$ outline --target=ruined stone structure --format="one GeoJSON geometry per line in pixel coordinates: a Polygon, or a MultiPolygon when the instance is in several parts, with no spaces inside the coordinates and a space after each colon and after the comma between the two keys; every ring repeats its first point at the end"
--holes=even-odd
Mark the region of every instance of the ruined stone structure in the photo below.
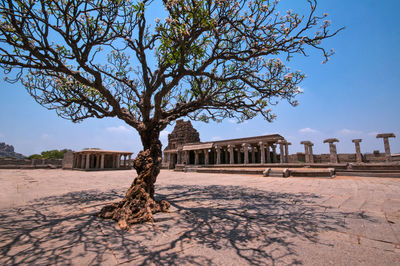
{"type": "Polygon", "coordinates": [[[362,156],[360,148],[360,142],[362,142],[362,139],[354,139],[351,141],[355,144],[356,156],[356,162],[361,163],[362,161],[362,156]]]}
{"type": "Polygon", "coordinates": [[[288,162],[288,145],[291,145],[283,137],[277,134],[237,139],[233,139],[209,142],[200,142],[199,134],[192,126],[190,121],[186,122],[182,120],[178,120],[173,131],[168,137],[168,145],[164,151],[164,157],[163,166],[172,170],[177,164],[192,165],[208,165],[231,164],[259,164],[288,162]],[[280,148],[279,161],[276,149],[277,143],[280,148]]]}
{"type": "Polygon", "coordinates": [[[180,168],[186,165],[246,165],[250,166],[266,164],[291,164],[295,163],[316,164],[324,164],[337,165],[345,163],[382,163],[400,160],[400,155],[395,158],[390,154],[390,150],[388,138],[395,137],[393,133],[378,134],[376,138],[384,138],[385,151],[384,155],[378,151],[362,154],[360,147],[361,139],[356,139],[352,140],[355,146],[355,153],[345,154],[338,154],[335,143],[340,141],[336,138],[325,139],[323,143],[329,143],[329,154],[313,154],[313,148],[314,144],[310,141],[300,141],[304,146],[305,152],[289,155],[288,146],[292,144],[283,138],[281,135],[277,134],[253,137],[207,142],[200,142],[199,134],[193,127],[190,121],[178,120],[172,133],[168,135],[168,145],[164,151],[163,164],[164,168],[174,169],[178,164],[180,168]]]}
{"type": "Polygon", "coordinates": [[[305,162],[308,163],[314,163],[314,157],[312,147],[313,146],[315,145],[310,141],[302,141],[301,144],[303,144],[305,149],[305,162]]]}
{"type": "Polygon", "coordinates": [[[392,161],[391,155],[389,142],[389,138],[395,138],[396,136],[392,133],[384,133],[380,134],[377,134],[376,138],[383,138],[384,142],[384,146],[386,157],[386,161],[388,162],[392,161]]]}
{"type": "Polygon", "coordinates": [[[179,146],[190,143],[196,143],[200,142],[200,139],[199,134],[196,129],[194,129],[190,121],[178,120],[177,119],[176,124],[176,125],[174,129],[171,134],[168,135],[168,145],[166,148],[166,150],[176,149],[179,146]]]}
{"type": "Polygon", "coordinates": [[[72,160],[72,162],[65,161],[63,164],[67,170],[69,166],[72,166],[72,169],[83,170],[95,170],[128,169],[132,169],[131,160],[132,152],[114,151],[106,150],[88,149],[77,152],[73,152],[72,158],[67,156],[65,160],[72,160]]]}
{"type": "Polygon", "coordinates": [[[337,149],[335,144],[333,143],[338,142],[339,142],[339,140],[335,138],[329,138],[331,139],[326,139],[322,142],[325,143],[329,143],[330,155],[330,163],[335,164],[339,163],[338,162],[337,149]]]}

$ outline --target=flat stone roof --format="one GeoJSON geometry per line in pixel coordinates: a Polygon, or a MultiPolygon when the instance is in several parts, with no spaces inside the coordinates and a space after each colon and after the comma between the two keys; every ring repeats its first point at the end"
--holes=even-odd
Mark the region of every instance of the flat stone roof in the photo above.
{"type": "MultiPolygon", "coordinates": [[[[182,150],[195,150],[202,149],[211,148],[214,146],[223,146],[231,144],[236,145],[241,144],[245,142],[250,143],[255,143],[260,141],[271,142],[277,142],[280,140],[286,140],[281,135],[277,134],[272,134],[270,135],[266,135],[250,137],[231,139],[224,140],[212,141],[193,143],[189,143],[185,144],[182,146],[182,150]]],[[[177,149],[168,149],[170,150],[165,149],[164,152],[176,152],[179,150],[177,149]]]]}
{"type": "Polygon", "coordinates": [[[73,154],[77,154],[81,153],[86,154],[91,153],[108,154],[133,154],[133,152],[125,151],[106,150],[89,149],[86,150],[78,151],[73,152],[75,153],[73,154]]]}

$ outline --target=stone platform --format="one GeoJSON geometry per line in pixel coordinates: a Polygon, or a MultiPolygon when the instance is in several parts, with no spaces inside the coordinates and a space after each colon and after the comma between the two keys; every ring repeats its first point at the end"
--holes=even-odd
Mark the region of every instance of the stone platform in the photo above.
{"type": "Polygon", "coordinates": [[[230,174],[251,174],[264,176],[285,177],[328,177],[332,178],[337,175],[344,176],[384,177],[400,178],[400,163],[356,164],[343,163],[333,164],[318,163],[310,164],[292,164],[286,163],[284,164],[237,164],[233,165],[229,164],[213,165],[191,165],[177,164],[175,170],[175,171],[188,172],[209,173],[230,174]],[[270,173],[272,174],[266,174],[266,172],[270,173]]]}
{"type": "Polygon", "coordinates": [[[162,170],[156,183],[156,197],[168,200],[171,204],[170,213],[155,214],[155,224],[140,224],[127,231],[120,230],[113,221],[99,219],[95,215],[101,207],[122,197],[130,185],[135,175],[134,171],[87,172],[62,170],[0,170],[0,265],[293,265],[400,265],[400,179],[380,178],[338,177],[334,179],[296,178],[268,178],[252,175],[189,173],[162,170]]]}

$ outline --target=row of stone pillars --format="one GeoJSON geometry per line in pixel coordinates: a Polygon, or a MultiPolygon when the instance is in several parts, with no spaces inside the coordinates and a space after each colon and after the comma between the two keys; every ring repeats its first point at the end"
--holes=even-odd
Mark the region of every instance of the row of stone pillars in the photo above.
{"type": "MultiPolygon", "coordinates": [[[[385,158],[387,162],[391,162],[392,160],[390,149],[389,138],[393,138],[396,136],[392,133],[386,133],[382,134],[377,134],[376,138],[383,138],[385,151],[385,158]]],[[[324,139],[323,143],[329,143],[330,155],[330,163],[334,164],[338,163],[338,158],[336,146],[335,142],[339,142],[339,140],[335,138],[324,139]]],[[[306,163],[314,163],[312,148],[314,144],[310,141],[302,141],[301,144],[303,144],[305,148],[305,159],[306,163]]],[[[360,147],[360,142],[362,142],[362,139],[354,139],[351,141],[355,144],[356,156],[356,162],[362,162],[362,157],[360,147]]]]}
{"type": "MultiPolygon", "coordinates": [[[[214,145],[215,152],[215,156],[214,160],[215,164],[235,164],[235,149],[238,149],[238,154],[237,163],[250,164],[250,158],[252,163],[256,163],[256,154],[257,150],[260,151],[258,159],[260,164],[271,163],[278,163],[276,148],[276,145],[262,142],[259,142],[257,146],[254,146],[248,143],[244,143],[238,147],[235,145],[228,145],[223,147],[218,145],[214,145]],[[224,153],[225,162],[221,162],[222,154],[224,153]],[[240,155],[243,150],[243,161],[240,155]],[[271,148],[272,150],[272,157],[271,154],[271,148]]],[[[292,144],[284,140],[280,140],[278,143],[280,147],[280,163],[287,163],[289,154],[288,149],[288,145],[292,144]]],[[[209,149],[203,149],[201,150],[193,150],[195,155],[194,162],[195,166],[199,164],[199,155],[202,151],[204,155],[204,164],[210,164],[209,149]]],[[[189,149],[183,152],[177,151],[177,164],[184,163],[189,164],[189,149]]]]}
{"type": "MultiPolygon", "coordinates": [[[[78,154],[74,156],[73,167],[73,168],[88,169],[104,169],[105,167],[105,156],[110,154],[92,154],[88,153],[86,154],[78,154]]],[[[123,162],[123,167],[130,167],[131,165],[131,155],[112,154],[112,167],[110,168],[120,168],[121,164],[121,156],[123,156],[124,157],[123,162]]]]}

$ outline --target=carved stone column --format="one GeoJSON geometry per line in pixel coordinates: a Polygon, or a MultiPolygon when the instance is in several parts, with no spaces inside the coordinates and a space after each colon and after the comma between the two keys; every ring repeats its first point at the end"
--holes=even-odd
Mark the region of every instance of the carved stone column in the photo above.
{"type": "Polygon", "coordinates": [[[313,148],[311,148],[315,145],[312,143],[311,142],[308,146],[309,154],[309,161],[310,163],[314,163],[313,150],[313,148]]]}
{"type": "Polygon", "coordinates": [[[248,164],[249,162],[249,145],[248,143],[244,143],[242,144],[244,155],[244,164],[248,164]]]}
{"type": "Polygon", "coordinates": [[[195,155],[195,165],[198,165],[199,163],[199,151],[197,150],[194,151],[195,155]]]}
{"type": "Polygon", "coordinates": [[[228,145],[228,148],[230,156],[230,164],[234,164],[234,146],[232,145],[228,145]]]}
{"type": "Polygon", "coordinates": [[[260,163],[263,164],[265,163],[265,144],[263,142],[259,142],[260,158],[260,163]]]}
{"type": "Polygon", "coordinates": [[[221,147],[219,146],[215,146],[216,154],[216,162],[217,166],[219,164],[221,164],[221,147]]]}
{"type": "Polygon", "coordinates": [[[338,159],[336,145],[333,143],[338,142],[339,142],[339,140],[335,138],[329,138],[331,139],[326,139],[322,142],[325,143],[329,143],[330,153],[330,163],[338,163],[338,159]]]}
{"type": "Polygon", "coordinates": [[[187,149],[184,153],[184,158],[185,156],[184,161],[184,163],[187,165],[191,164],[190,163],[190,153],[187,149]]]}
{"type": "Polygon", "coordinates": [[[207,165],[209,164],[209,154],[208,149],[205,149],[203,150],[204,154],[204,164],[207,165]]]}
{"type": "Polygon", "coordinates": [[[99,154],[97,154],[96,157],[96,168],[99,169],[100,169],[100,159],[101,155],[99,154]]]}
{"type": "Polygon", "coordinates": [[[362,157],[360,149],[360,142],[362,142],[362,139],[354,139],[351,141],[355,144],[356,156],[356,162],[361,163],[362,161],[362,157]]]}
{"type": "Polygon", "coordinates": [[[389,138],[393,138],[397,137],[393,134],[395,133],[385,133],[381,134],[377,134],[376,138],[383,138],[384,142],[385,153],[386,161],[387,162],[391,162],[392,160],[390,149],[389,138]]]}
{"type": "Polygon", "coordinates": [[[281,164],[285,162],[284,157],[284,145],[285,141],[281,140],[278,141],[278,142],[280,150],[280,162],[281,164]]]}
{"type": "Polygon", "coordinates": [[[290,142],[286,142],[285,145],[285,162],[288,163],[289,163],[289,155],[288,146],[292,144],[290,142]]]}
{"type": "Polygon", "coordinates": [[[305,163],[310,163],[309,146],[309,145],[313,143],[310,141],[301,141],[300,143],[304,145],[305,153],[305,163]]]}
{"type": "Polygon", "coordinates": [[[182,162],[182,153],[179,149],[177,152],[177,164],[181,164],[182,162]]]}
{"type": "Polygon", "coordinates": [[[276,146],[275,144],[272,145],[273,157],[273,162],[276,163],[277,161],[276,146]]]}
{"type": "Polygon", "coordinates": [[[256,153],[255,155],[256,149],[256,147],[252,146],[251,148],[252,156],[251,154],[252,158],[251,156],[252,160],[253,165],[256,161],[256,155],[255,157],[256,153]]]}
{"type": "Polygon", "coordinates": [[[268,143],[266,144],[266,148],[264,152],[265,153],[266,151],[266,163],[270,163],[272,162],[271,157],[270,148],[270,144],[268,143]]]}
{"type": "Polygon", "coordinates": [[[104,162],[105,156],[106,155],[102,154],[100,160],[100,169],[104,169],[104,162]]]}
{"type": "Polygon", "coordinates": [[[117,154],[117,168],[120,168],[120,163],[121,155],[119,154],[117,154]]]}
{"type": "Polygon", "coordinates": [[[89,169],[90,167],[90,154],[87,154],[86,157],[86,164],[85,169],[89,169]]]}

